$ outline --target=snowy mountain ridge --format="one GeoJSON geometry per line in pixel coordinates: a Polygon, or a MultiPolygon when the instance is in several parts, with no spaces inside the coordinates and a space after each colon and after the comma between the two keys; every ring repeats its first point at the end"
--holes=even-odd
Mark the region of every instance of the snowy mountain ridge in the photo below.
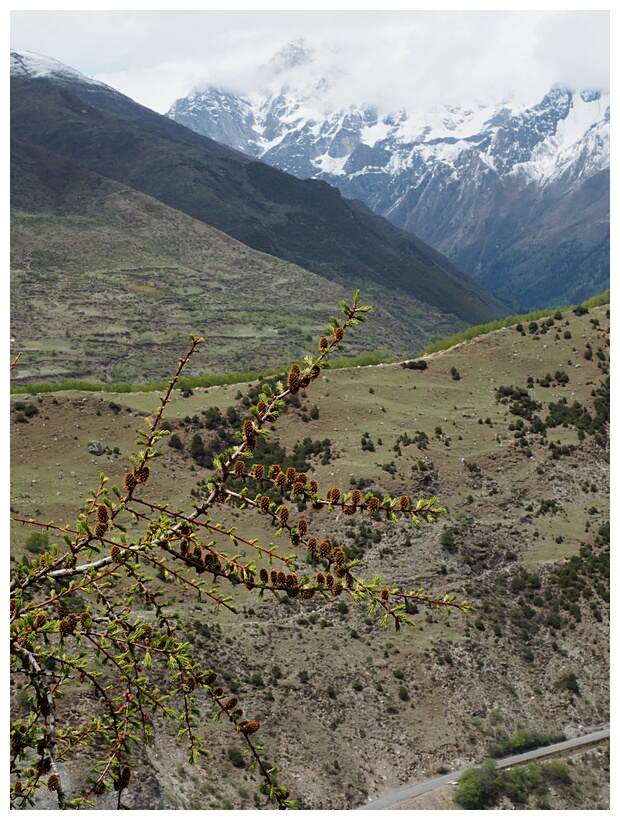
{"type": "MultiPolygon", "coordinates": [[[[300,180],[198,134],[105,85],[95,84],[57,64],[46,64],[23,57],[14,61],[19,74],[11,77],[12,205],[14,215],[60,209],[60,225],[72,208],[84,209],[96,220],[108,213],[125,225],[130,245],[141,236],[142,217],[134,217],[134,202],[146,196],[177,213],[181,224],[186,216],[272,258],[264,292],[271,286],[288,305],[297,298],[294,277],[278,273],[284,260],[343,288],[341,299],[352,287],[360,288],[382,316],[386,338],[400,339],[391,350],[416,352],[433,339],[456,332],[464,326],[494,320],[509,308],[431,246],[372,212],[360,202],[347,200],[333,186],[314,180],[300,180]],[[109,182],[118,195],[104,196],[109,182]]],[[[226,266],[222,287],[244,288],[250,265],[238,259],[226,266]]],[[[102,237],[102,261],[124,255],[122,244],[106,245],[102,237]]],[[[158,220],[168,218],[156,204],[149,211],[150,230],[158,235],[158,220]]],[[[177,243],[165,252],[182,257],[185,252],[185,232],[181,226],[177,243]]],[[[69,260],[73,252],[70,241],[64,252],[69,260]]],[[[208,266],[203,275],[209,280],[208,266]]]]}
{"type": "Polygon", "coordinates": [[[553,88],[535,105],[508,100],[437,106],[424,112],[387,111],[352,100],[346,107],[332,105],[330,77],[313,72],[312,54],[299,42],[258,71],[261,89],[242,94],[211,86],[195,90],[174,103],[167,116],[199,133],[301,178],[317,178],[337,187],[346,198],[360,200],[377,213],[428,242],[503,297],[517,298],[523,307],[541,307],[549,301],[573,298],[591,283],[608,282],[608,253],[610,136],[609,93],[602,90],[553,88]],[[515,277],[523,277],[530,252],[555,284],[540,288],[533,271],[527,274],[532,280],[524,291],[515,277]],[[582,284],[563,293],[560,284],[576,277],[582,284]],[[577,234],[570,226],[580,225],[577,234]]]}
{"type": "Polygon", "coordinates": [[[313,93],[294,92],[287,88],[238,96],[214,87],[209,87],[176,101],[168,113],[169,117],[210,137],[299,176],[314,176],[330,181],[331,177],[357,176],[363,168],[374,168],[393,176],[404,170],[424,173],[420,161],[427,166],[437,162],[454,164],[457,173],[459,156],[475,147],[481,160],[493,171],[501,175],[516,171],[541,183],[554,177],[596,132],[597,140],[587,153],[592,160],[593,173],[609,165],[609,94],[575,93],[559,89],[552,89],[539,104],[529,109],[523,105],[501,103],[494,111],[487,103],[472,107],[443,106],[412,118],[405,112],[380,112],[374,107],[352,106],[324,114],[313,93]],[[368,154],[369,163],[357,168],[364,153],[368,154]],[[385,150],[391,155],[388,161],[381,155],[385,150]],[[302,157],[295,148],[304,148],[302,157]]]}
{"type": "Polygon", "coordinates": [[[105,84],[88,77],[63,63],[52,58],[27,50],[19,50],[10,48],[10,73],[12,77],[20,77],[28,79],[58,77],[104,87],[105,84]]]}

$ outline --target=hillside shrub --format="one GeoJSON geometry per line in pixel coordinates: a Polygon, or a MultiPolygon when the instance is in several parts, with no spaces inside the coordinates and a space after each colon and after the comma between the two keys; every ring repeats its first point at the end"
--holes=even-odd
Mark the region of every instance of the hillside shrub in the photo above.
{"type": "Polygon", "coordinates": [[[554,687],[559,690],[566,690],[580,697],[580,690],[575,673],[569,672],[564,675],[553,683],[554,687]]]}
{"type": "Polygon", "coordinates": [[[454,801],[463,808],[469,810],[481,810],[485,808],[485,789],[479,774],[477,770],[467,770],[461,777],[457,788],[454,794],[454,801]]]}
{"type": "Polygon", "coordinates": [[[454,528],[445,528],[442,532],[440,538],[440,542],[442,546],[448,549],[453,549],[456,545],[456,532],[454,528]]]}
{"type": "MultiPolygon", "coordinates": [[[[235,435],[229,438],[230,419],[208,409],[197,422],[220,439],[221,451],[210,459],[210,472],[192,512],[177,510],[147,493],[162,439],[171,432],[162,428],[165,412],[184,368],[203,343],[195,337],[153,414],[138,433],[138,449],[118,487],[102,474],[72,525],[13,517],[13,521],[36,527],[55,541],[38,556],[17,561],[10,581],[11,673],[22,684],[22,708],[11,718],[11,809],[30,808],[40,788],[53,792],[59,809],[97,807],[97,797],[110,793],[121,810],[141,772],[135,753],[151,741],[162,719],[173,722],[191,765],[209,753],[203,732],[210,718],[226,722],[245,753],[234,744],[226,752],[233,767],[253,766],[262,780],[258,790],[282,810],[296,805],[288,788],[276,780],[277,769],[263,759],[259,722],[246,715],[238,697],[244,687],[229,670],[217,669],[222,634],[206,613],[185,626],[169,607],[170,581],[194,599],[194,610],[208,603],[214,616],[222,609],[236,614],[234,593],[237,586],[282,603],[273,616],[285,615],[292,598],[303,604],[316,596],[329,601],[342,595],[349,603],[362,603],[382,626],[412,624],[406,610],[408,603],[443,610],[472,611],[471,605],[450,594],[436,600],[419,589],[400,590],[376,577],[366,583],[358,573],[359,559],[348,560],[336,537],[320,530],[321,524],[295,513],[295,504],[392,522],[433,523],[445,512],[434,499],[380,496],[356,489],[325,488],[299,467],[260,463],[257,456],[270,428],[291,400],[318,378],[333,350],[339,350],[346,334],[370,309],[358,305],[357,293],[352,305],[342,304],[343,319],[333,318],[315,356],[292,366],[283,381],[264,382],[235,435]],[[288,541],[287,556],[216,521],[220,504],[253,511],[273,524],[278,538],[288,541]],[[88,717],[82,718],[59,708],[62,696],[88,699],[88,717]],[[209,667],[199,664],[191,642],[196,634],[213,642],[209,667]],[[70,765],[77,756],[92,763],[89,777],[81,783],[70,765]]],[[[189,452],[195,461],[205,458],[206,448],[201,434],[194,431],[189,452]]],[[[269,685],[276,684],[282,672],[273,665],[269,685]]],[[[249,681],[262,686],[263,676],[256,672],[249,681]]],[[[255,661],[269,663],[257,647],[255,661]]],[[[305,669],[298,680],[308,680],[305,669]]],[[[316,624],[316,612],[307,619],[316,624]]],[[[332,625],[321,618],[320,627],[332,625]]]]}
{"type": "Polygon", "coordinates": [[[175,433],[170,436],[168,443],[171,448],[178,450],[183,450],[183,443],[179,435],[175,433]]]}
{"type": "Polygon", "coordinates": [[[401,367],[407,369],[411,369],[418,370],[422,371],[428,369],[428,364],[426,360],[422,359],[414,359],[416,360],[411,360],[401,363],[401,367]]]}
{"type": "Polygon", "coordinates": [[[240,750],[236,747],[229,747],[227,751],[228,756],[233,765],[237,768],[245,768],[245,761],[243,755],[240,750]]]}
{"type": "Polygon", "coordinates": [[[42,531],[35,531],[28,536],[25,543],[25,548],[38,555],[39,555],[45,552],[49,546],[49,537],[47,533],[42,531]]]}
{"type": "Polygon", "coordinates": [[[509,409],[512,414],[525,419],[532,421],[534,412],[538,410],[542,409],[542,404],[531,397],[526,389],[512,386],[500,386],[495,392],[497,403],[506,404],[510,403],[509,409]]]}
{"type": "Polygon", "coordinates": [[[549,786],[559,787],[570,786],[571,780],[567,765],[560,761],[536,762],[515,766],[508,769],[498,769],[494,760],[488,760],[480,767],[464,771],[454,795],[455,802],[463,808],[471,810],[483,810],[496,806],[503,795],[519,807],[529,807],[528,802],[534,797],[536,808],[551,808],[549,786]]]}
{"type": "Polygon", "coordinates": [[[545,733],[534,730],[519,729],[512,737],[505,737],[489,743],[488,748],[489,755],[493,758],[500,758],[505,757],[554,744],[562,741],[566,738],[562,732],[549,733],[545,733]]]}

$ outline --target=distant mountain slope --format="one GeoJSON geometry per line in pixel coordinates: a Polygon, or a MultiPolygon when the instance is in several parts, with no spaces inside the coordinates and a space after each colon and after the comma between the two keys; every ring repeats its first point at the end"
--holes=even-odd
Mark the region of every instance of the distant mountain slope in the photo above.
{"type": "Polygon", "coordinates": [[[350,289],[360,286],[370,301],[389,310],[422,341],[445,334],[452,328],[478,322],[509,312],[506,306],[470,279],[465,273],[415,237],[398,230],[360,205],[343,199],[337,190],[319,181],[302,181],[231,151],[135,103],[107,86],[90,81],[58,63],[42,72],[34,56],[13,53],[14,71],[11,96],[13,137],[25,143],[41,146],[94,172],[141,191],[186,214],[215,227],[254,248],[299,265],[350,289]]]}
{"type": "Polygon", "coordinates": [[[506,103],[468,107],[446,106],[421,114],[381,111],[352,100],[348,108],[329,110],[329,79],[318,75],[309,83],[313,54],[298,43],[289,46],[261,71],[265,81],[263,90],[240,96],[212,86],[177,100],[167,115],[192,129],[302,178],[318,178],[337,186],[344,196],[361,200],[374,211],[424,239],[470,273],[487,288],[528,308],[553,306],[600,292],[609,286],[609,95],[587,91],[577,94],[555,87],[535,106],[506,103]],[[308,67],[302,87],[293,71],[302,61],[308,67]]]}
{"type": "MultiPolygon", "coordinates": [[[[11,146],[12,193],[11,294],[11,335],[24,355],[11,375],[17,383],[70,379],[144,382],[168,378],[175,369],[182,337],[189,339],[189,332],[204,336],[208,343],[194,364],[194,371],[237,372],[284,364],[303,356],[321,335],[325,322],[343,298],[352,296],[344,288],[283,260],[255,251],[214,229],[139,192],[98,175],[44,149],[15,142],[11,146]]],[[[379,308],[349,349],[354,355],[366,351],[405,351],[420,343],[416,336],[393,317],[379,308]]]]}

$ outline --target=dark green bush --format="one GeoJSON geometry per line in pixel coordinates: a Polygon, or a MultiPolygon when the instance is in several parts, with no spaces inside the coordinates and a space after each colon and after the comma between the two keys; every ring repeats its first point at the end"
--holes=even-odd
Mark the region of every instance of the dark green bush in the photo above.
{"type": "Polygon", "coordinates": [[[422,370],[426,370],[428,368],[428,364],[426,360],[422,359],[416,359],[401,363],[401,367],[408,369],[422,370]]]}
{"type": "Polygon", "coordinates": [[[567,690],[580,697],[580,691],[577,679],[575,673],[571,672],[566,674],[554,682],[554,687],[559,690],[567,690]]]}
{"type": "Polygon", "coordinates": [[[179,435],[175,433],[170,436],[168,440],[168,443],[171,448],[178,450],[183,450],[183,443],[179,435]]]}
{"type": "Polygon", "coordinates": [[[237,768],[245,768],[245,761],[242,752],[238,748],[234,747],[229,747],[227,751],[228,756],[233,765],[237,768]]]}

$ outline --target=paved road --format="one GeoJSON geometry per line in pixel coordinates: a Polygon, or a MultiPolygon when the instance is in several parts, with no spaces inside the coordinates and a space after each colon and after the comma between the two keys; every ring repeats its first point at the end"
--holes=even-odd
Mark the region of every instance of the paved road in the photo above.
{"type": "MultiPolygon", "coordinates": [[[[606,728],[586,735],[502,759],[497,761],[497,768],[506,767],[541,757],[549,756],[565,750],[597,742],[610,737],[610,729],[606,728]]],[[[457,781],[466,769],[460,769],[451,773],[407,787],[360,807],[356,810],[378,810],[388,808],[408,798],[416,796],[452,782],[457,781]]]]}

